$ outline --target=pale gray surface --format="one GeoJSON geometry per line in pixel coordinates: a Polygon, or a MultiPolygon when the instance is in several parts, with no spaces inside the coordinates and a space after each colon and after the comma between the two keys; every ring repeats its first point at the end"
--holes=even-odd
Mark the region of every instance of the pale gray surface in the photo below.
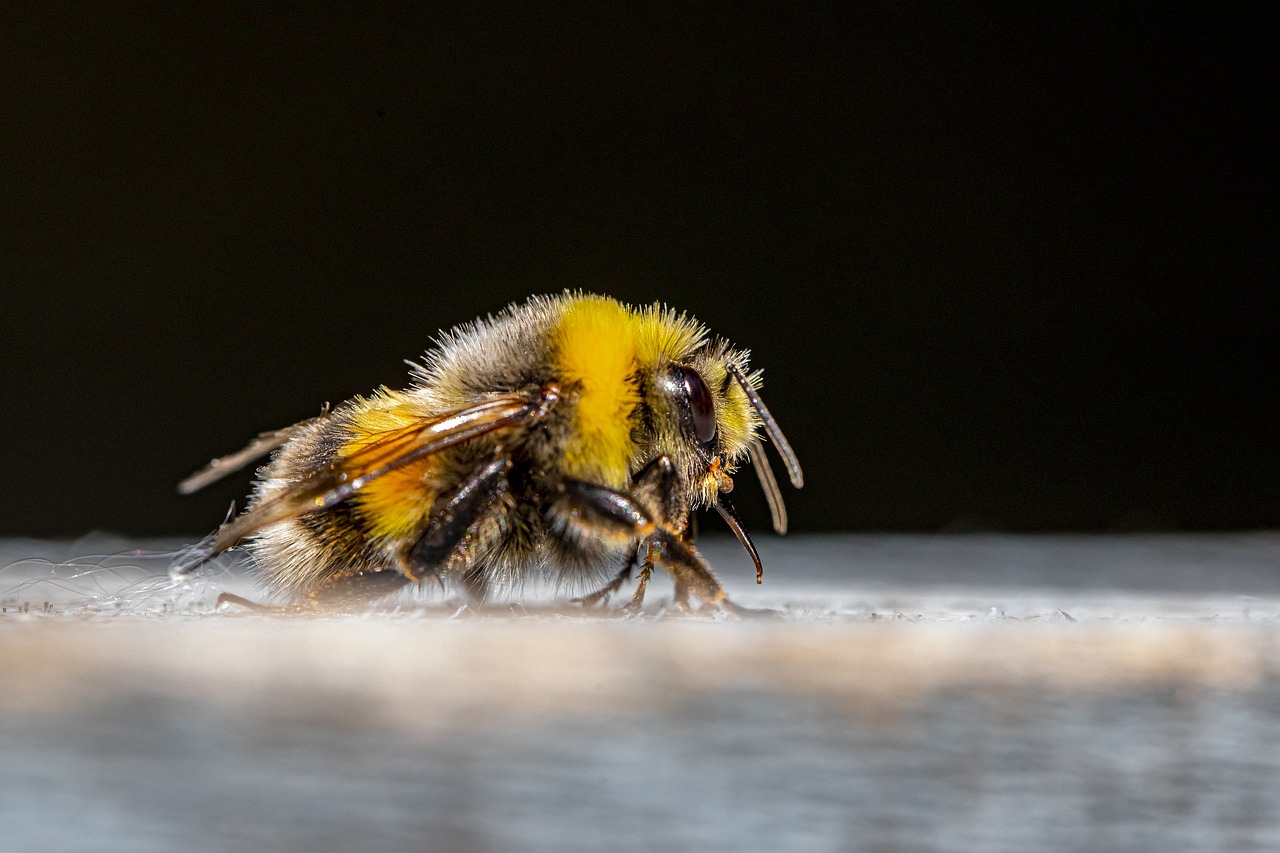
{"type": "Polygon", "coordinates": [[[0,543],[0,756],[0,850],[689,849],[730,850],[1263,850],[1280,848],[1280,633],[1280,536],[1017,537],[1003,536],[765,538],[766,585],[756,588],[748,562],[730,541],[704,547],[739,602],[784,610],[780,618],[660,618],[670,583],[654,579],[651,612],[638,619],[568,615],[545,608],[451,618],[454,608],[435,599],[358,616],[291,619],[209,611],[219,589],[253,594],[253,584],[232,568],[177,585],[162,577],[167,556],[68,561],[73,556],[126,549],[128,542],[0,543]]]}

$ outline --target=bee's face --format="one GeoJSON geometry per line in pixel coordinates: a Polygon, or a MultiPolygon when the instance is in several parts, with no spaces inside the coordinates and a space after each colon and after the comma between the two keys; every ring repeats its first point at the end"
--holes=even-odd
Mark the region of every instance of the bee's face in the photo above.
{"type": "Polygon", "coordinates": [[[748,445],[759,422],[745,393],[729,372],[731,363],[740,369],[746,357],[721,345],[696,351],[683,360],[662,364],[655,371],[647,386],[646,400],[653,428],[647,455],[667,455],[676,463],[694,503],[702,506],[713,504],[719,492],[728,492],[733,486],[730,476],[748,452],[748,445]]]}

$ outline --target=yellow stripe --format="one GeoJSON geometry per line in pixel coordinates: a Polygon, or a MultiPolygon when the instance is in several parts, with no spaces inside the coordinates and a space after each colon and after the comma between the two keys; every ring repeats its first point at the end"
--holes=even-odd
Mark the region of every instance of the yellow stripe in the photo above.
{"type": "Polygon", "coordinates": [[[556,362],[566,386],[577,388],[575,415],[576,436],[567,449],[564,460],[568,475],[621,488],[627,481],[632,458],[631,419],[640,398],[634,380],[636,357],[636,317],[614,300],[596,296],[574,296],[567,300],[554,336],[556,362]]]}
{"type": "Polygon", "coordinates": [[[635,316],[636,357],[640,364],[654,366],[671,361],[681,361],[688,358],[699,346],[705,338],[705,329],[694,320],[656,303],[639,310],[635,316]]]}

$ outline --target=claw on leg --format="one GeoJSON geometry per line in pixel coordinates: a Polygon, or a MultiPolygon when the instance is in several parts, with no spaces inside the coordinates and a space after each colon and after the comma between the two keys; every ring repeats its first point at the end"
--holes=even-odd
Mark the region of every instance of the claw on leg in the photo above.
{"type": "Polygon", "coordinates": [[[638,611],[642,608],[648,583],[653,570],[653,551],[651,547],[642,565],[638,585],[632,599],[623,609],[631,611],[638,611]]]}

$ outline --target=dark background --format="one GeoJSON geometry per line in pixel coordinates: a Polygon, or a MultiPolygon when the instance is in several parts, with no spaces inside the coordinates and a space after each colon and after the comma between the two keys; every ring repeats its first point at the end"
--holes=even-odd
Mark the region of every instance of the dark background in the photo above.
{"type": "MultiPolygon", "coordinates": [[[[5,12],[0,163],[0,275],[4,283],[0,534],[73,535],[93,529],[197,536],[212,528],[249,481],[241,476],[188,499],[172,491],[182,475],[252,436],[384,383],[398,386],[435,331],[535,293],[582,287],[636,302],[667,300],[755,353],[769,403],[807,465],[808,488],[789,496],[795,529],[1207,529],[1275,526],[1280,520],[1274,349],[1276,95],[1262,71],[1273,43],[1262,23],[1237,14],[991,10],[965,14],[887,4],[850,11],[606,11],[591,4],[530,11],[351,10],[341,14],[109,4],[92,10],[5,12]]],[[[749,473],[735,498],[754,527],[766,520],[749,473]]]]}

